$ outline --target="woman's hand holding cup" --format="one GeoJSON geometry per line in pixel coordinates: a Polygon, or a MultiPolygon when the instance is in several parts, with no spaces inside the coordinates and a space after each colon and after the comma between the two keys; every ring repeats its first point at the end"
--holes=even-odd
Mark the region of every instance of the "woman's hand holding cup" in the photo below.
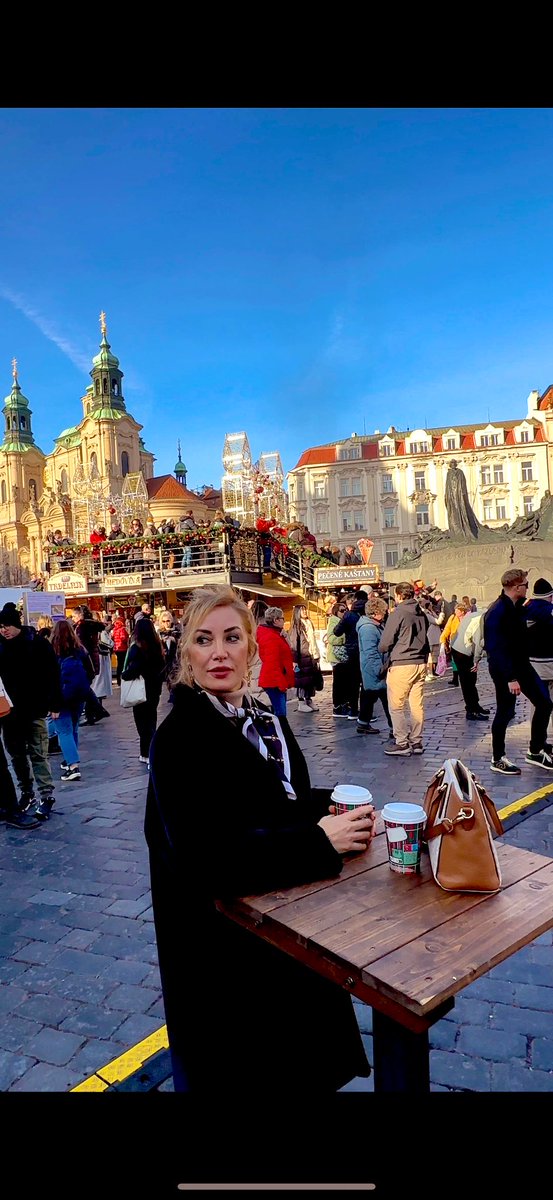
{"type": "Polygon", "coordinates": [[[341,854],[350,853],[360,853],[365,851],[376,833],[376,813],[373,804],[358,805],[352,810],[335,815],[335,806],[331,805],[329,810],[331,815],[323,817],[318,823],[325,833],[336,851],[341,854]]]}

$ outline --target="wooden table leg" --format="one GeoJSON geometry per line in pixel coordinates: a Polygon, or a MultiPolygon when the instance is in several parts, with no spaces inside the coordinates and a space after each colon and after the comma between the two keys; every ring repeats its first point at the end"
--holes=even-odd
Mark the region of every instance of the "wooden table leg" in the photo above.
{"type": "MultiPolygon", "coordinates": [[[[428,1029],[418,1033],[412,1032],[388,1016],[373,1008],[374,1092],[405,1092],[414,1094],[429,1093],[430,1089],[428,1029]]],[[[454,1007],[453,998],[437,1008],[432,1025],[454,1007]]]]}

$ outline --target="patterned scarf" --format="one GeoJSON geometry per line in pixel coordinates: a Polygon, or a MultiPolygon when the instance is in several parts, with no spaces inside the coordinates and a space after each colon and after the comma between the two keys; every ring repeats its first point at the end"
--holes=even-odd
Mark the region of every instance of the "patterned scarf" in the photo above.
{"type": "Polygon", "coordinates": [[[225,717],[232,719],[241,732],[266,761],[270,762],[276,770],[290,799],[297,798],[290,781],[291,770],[288,749],[282,728],[278,719],[274,714],[261,709],[249,694],[244,695],[241,707],[236,707],[229,703],[218,699],[215,695],[206,691],[205,694],[217,710],[225,717]]]}

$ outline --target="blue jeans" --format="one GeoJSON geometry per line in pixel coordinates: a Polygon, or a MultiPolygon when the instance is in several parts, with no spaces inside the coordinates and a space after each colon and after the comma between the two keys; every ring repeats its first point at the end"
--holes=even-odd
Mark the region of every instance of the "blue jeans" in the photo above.
{"type": "Polygon", "coordinates": [[[277,716],[286,716],[286,705],[287,693],[275,688],[266,687],[264,689],[269,697],[273,713],[277,716]]]}
{"type": "Polygon", "coordinates": [[[80,702],[78,705],[61,711],[59,717],[52,722],[59,741],[65,762],[69,766],[80,762],[78,747],[78,724],[84,708],[84,702],[80,702]]]}

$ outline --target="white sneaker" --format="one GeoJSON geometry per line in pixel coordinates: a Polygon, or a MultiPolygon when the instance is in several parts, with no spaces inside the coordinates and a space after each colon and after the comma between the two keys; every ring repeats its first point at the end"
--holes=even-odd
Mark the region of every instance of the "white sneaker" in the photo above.
{"type": "Polygon", "coordinates": [[[425,682],[433,682],[435,678],[433,674],[430,673],[425,676],[425,682]]]}
{"type": "Polygon", "coordinates": [[[296,711],[306,713],[311,713],[315,710],[306,703],[300,700],[296,711]]]}

